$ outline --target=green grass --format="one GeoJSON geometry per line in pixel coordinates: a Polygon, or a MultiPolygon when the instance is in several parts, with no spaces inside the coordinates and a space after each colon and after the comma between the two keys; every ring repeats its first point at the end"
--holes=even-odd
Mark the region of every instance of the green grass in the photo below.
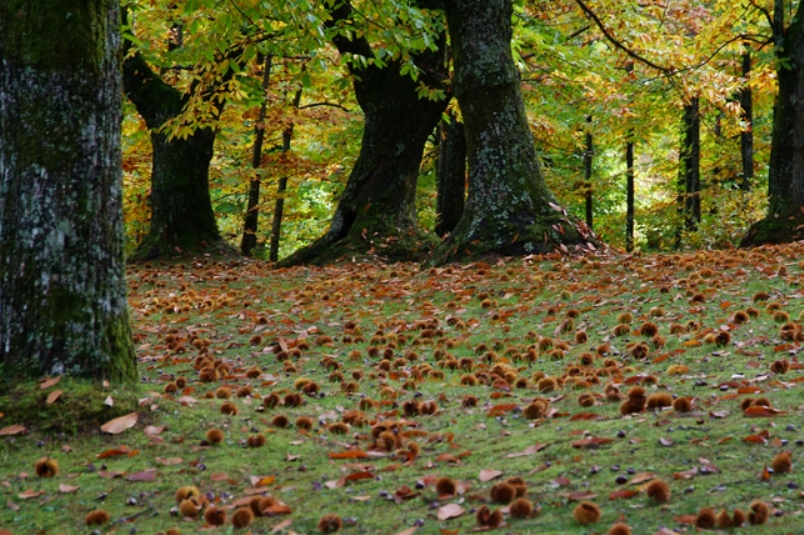
{"type": "Polygon", "coordinates": [[[417,534],[466,533],[476,529],[474,510],[489,502],[490,486],[511,476],[521,476],[541,514],[527,519],[506,518],[503,533],[605,533],[617,519],[627,522],[635,534],[656,533],[662,528],[692,533],[689,517],[703,507],[746,510],[753,499],[765,500],[775,512],[765,525],[729,530],[755,534],[802,533],[799,460],[804,447],[798,344],[780,339],[781,319],[766,309],[773,302],[796,323],[804,305],[800,293],[802,245],[783,248],[657,256],[529,259],[422,270],[413,265],[375,266],[368,264],[272,271],[257,262],[201,262],[130,267],[129,295],[142,381],[138,392],[109,390],[66,379],[47,389],[25,384],[0,398],[0,428],[23,423],[31,432],[0,440],[0,527],[15,533],[156,533],[175,526],[183,533],[197,533],[205,522],[175,516],[177,488],[192,484],[231,516],[234,503],[258,492],[251,479],[273,476],[263,491],[288,504],[291,514],[255,519],[249,530],[266,534],[286,519],[295,533],[317,533],[317,520],[327,512],[343,517],[343,533],[394,534],[420,524],[417,534]],[[694,397],[694,411],[678,414],[673,408],[621,416],[620,403],[605,397],[606,384],[617,384],[623,393],[649,375],[646,391],[694,397]],[[371,426],[388,421],[398,421],[397,449],[406,451],[411,441],[420,447],[415,459],[376,449],[371,426]],[[258,396],[293,394],[301,376],[319,384],[319,395],[303,395],[303,406],[264,408],[258,396]],[[650,340],[637,332],[646,321],[654,322],[667,343],[639,361],[630,355],[634,344],[650,340]],[[634,478],[648,472],[669,484],[672,492],[669,502],[654,505],[634,478]],[[585,528],[574,521],[572,512],[584,492],[603,509],[601,522],[585,528]],[[222,399],[206,398],[223,385],[253,388],[252,396],[232,397],[238,415],[221,414],[222,399]],[[766,396],[781,413],[771,417],[745,417],[740,404],[745,397],[766,396]],[[138,425],[118,435],[100,434],[100,423],[134,410],[139,414],[138,425]],[[215,382],[202,382],[194,365],[201,354],[230,368],[215,382]],[[427,478],[446,475],[460,482],[458,496],[439,499],[427,478]],[[782,450],[792,452],[793,472],[762,478],[763,471],[782,450]],[[536,397],[549,397],[552,414],[530,422],[522,410],[536,397]],[[361,410],[364,422],[339,435],[328,428],[348,411],[361,410]],[[546,347],[527,360],[528,349],[544,338],[567,343],[564,357],[550,356],[546,347]],[[313,418],[313,429],[278,428],[271,422],[276,415],[313,418]],[[435,400],[437,414],[404,417],[404,402],[435,400]],[[47,455],[57,460],[61,471],[53,478],[36,477],[34,463],[47,455]],[[97,528],[86,528],[83,516],[99,507],[109,512],[113,523],[97,528]],[[539,393],[533,379],[536,372],[562,380],[556,392],[539,393]],[[455,502],[466,511],[461,517],[438,520],[439,508],[455,502]],[[738,326],[730,320],[736,311],[756,307],[759,315],[738,326]],[[707,334],[729,329],[732,338],[723,347],[706,341],[707,334]],[[359,448],[371,455],[364,459],[331,459],[329,455],[359,448]],[[633,316],[629,333],[613,336],[620,313],[633,316]],[[473,372],[444,366],[450,355],[471,361],[473,372]],[[331,375],[335,368],[359,390],[348,395],[331,375]],[[214,427],[225,431],[221,444],[208,445],[205,433],[214,427]],[[793,364],[785,374],[770,372],[771,362],[786,359],[793,364]],[[572,444],[587,437],[607,439],[595,449],[572,444]],[[267,437],[263,447],[247,447],[247,439],[258,432],[267,437]],[[671,324],[685,325],[693,319],[700,328],[671,334],[671,324]],[[595,406],[582,408],[577,398],[585,392],[595,395],[595,406]],[[185,389],[166,395],[166,385],[185,377],[185,389]],[[482,483],[480,470],[501,470],[501,477],[482,483]],[[464,387],[460,378],[472,372],[482,383],[464,387]],[[413,497],[395,502],[394,494],[406,485],[413,497]],[[42,401],[57,388],[64,392],[53,405],[42,401]],[[338,482],[359,471],[370,473],[366,479],[338,482]],[[629,498],[609,499],[618,490],[636,490],[629,498]],[[764,445],[743,441],[767,431],[764,445]],[[583,352],[597,355],[589,365],[580,364],[583,352]],[[464,407],[465,396],[476,396],[477,407],[464,407]],[[687,366],[687,372],[668,374],[671,365],[687,366]],[[157,435],[146,435],[146,426],[165,428],[157,435]],[[575,332],[583,330],[589,340],[577,344],[575,332]],[[492,376],[494,365],[512,382],[492,376]],[[762,392],[742,394],[739,388],[751,386],[762,392]],[[753,302],[757,292],[767,292],[769,299],[753,302]],[[115,448],[126,454],[98,457],[115,448]],[[153,472],[153,481],[132,481],[153,472]],[[23,500],[25,490],[43,494],[23,500]],[[509,405],[490,417],[492,406],[509,405]],[[523,453],[536,444],[544,446],[535,453],[523,453]],[[387,350],[390,370],[380,361],[387,350]],[[245,375],[258,366],[260,377],[245,375]],[[102,404],[110,394],[115,407],[102,404]],[[79,489],[62,493],[60,485],[79,489]]]}

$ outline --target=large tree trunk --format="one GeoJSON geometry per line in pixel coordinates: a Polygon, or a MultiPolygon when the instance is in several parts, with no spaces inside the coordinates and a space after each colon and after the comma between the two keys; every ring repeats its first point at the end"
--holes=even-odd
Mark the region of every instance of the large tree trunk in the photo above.
{"type": "Polygon", "coordinates": [[[680,154],[680,182],[683,186],[684,196],[684,218],[685,228],[689,231],[695,231],[701,219],[701,191],[700,168],[700,111],[699,98],[690,98],[690,103],[684,105],[683,114],[682,140],[680,154]]]}
{"type": "Polygon", "coordinates": [[[121,99],[119,61],[120,25],[118,0],[71,2],[68,10],[39,0],[3,0],[0,4],[0,381],[8,382],[61,374],[132,383],[137,381],[136,361],[128,320],[124,279],[120,127],[121,99]]]}
{"type": "Polygon", "coordinates": [[[437,168],[437,197],[436,206],[437,220],[434,232],[439,236],[443,236],[453,231],[459,221],[464,209],[466,189],[466,153],[465,132],[462,124],[455,115],[450,114],[449,121],[442,121],[439,127],[439,146],[437,168]]]}
{"type": "MultiPolygon", "coordinates": [[[[327,233],[309,246],[301,249],[279,263],[280,266],[325,263],[346,255],[373,251],[389,260],[418,260],[429,251],[429,239],[417,228],[415,200],[416,187],[423,150],[428,136],[433,132],[447,104],[447,99],[435,101],[419,98],[417,90],[419,84],[409,76],[400,74],[400,63],[390,62],[381,68],[373,64],[362,68],[351,66],[355,80],[353,85],[358,102],[365,115],[365,120],[360,152],[349,177],[327,233]]],[[[420,81],[431,87],[443,87],[447,76],[442,42],[438,52],[429,51],[411,56],[421,69],[420,81]]],[[[366,39],[354,35],[350,38],[339,34],[333,40],[341,54],[353,54],[371,58],[373,53],[366,39]]],[[[350,2],[344,2],[331,10],[334,24],[350,21],[352,13],[350,2]]]]}
{"type": "Polygon", "coordinates": [[[433,262],[446,262],[489,253],[520,254],[547,252],[568,245],[586,246],[587,240],[593,240],[592,234],[584,223],[567,214],[548,189],[540,170],[519,87],[519,79],[510,49],[512,0],[447,0],[445,4],[455,69],[454,88],[463,114],[466,134],[469,172],[469,191],[464,213],[455,230],[434,252],[433,262]]]}
{"type": "Polygon", "coordinates": [[[221,238],[212,208],[209,191],[209,167],[213,152],[216,132],[210,128],[200,128],[185,138],[171,138],[161,129],[169,120],[178,116],[189,98],[163,81],[147,64],[139,53],[125,59],[123,66],[124,90],[151,131],[153,155],[150,202],[152,213],[149,232],[131,256],[133,260],[150,259],[187,252],[216,252],[229,253],[233,251],[221,238]]]}
{"type": "Polygon", "coordinates": [[[793,21],[786,31],[781,30],[783,9],[776,9],[774,36],[778,55],[787,59],[777,67],[778,82],[778,93],[775,102],[771,152],[769,166],[769,208],[766,217],[750,226],[741,242],[742,247],[787,242],[804,239],[804,3],[800,3],[793,21]]]}

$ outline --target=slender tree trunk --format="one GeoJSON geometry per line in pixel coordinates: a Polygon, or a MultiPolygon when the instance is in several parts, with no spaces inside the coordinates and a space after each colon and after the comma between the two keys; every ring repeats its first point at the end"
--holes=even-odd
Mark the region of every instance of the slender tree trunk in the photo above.
{"type": "MultiPolygon", "coordinates": [[[[375,247],[382,246],[381,252],[384,257],[394,260],[420,260],[429,248],[429,239],[417,228],[415,200],[416,187],[424,145],[437,124],[448,102],[444,100],[435,101],[419,98],[417,90],[421,82],[430,87],[444,87],[447,71],[443,55],[444,39],[440,40],[439,52],[426,52],[412,56],[414,62],[421,67],[419,82],[399,73],[400,63],[393,61],[382,67],[372,64],[365,67],[351,67],[355,80],[353,85],[358,102],[365,115],[361,148],[326,234],[307,247],[301,249],[279,263],[279,266],[326,263],[348,254],[375,251],[375,247]]],[[[339,33],[333,40],[341,54],[354,54],[373,59],[373,53],[366,39],[352,33],[350,38],[339,33]]],[[[333,25],[347,23],[352,15],[351,4],[346,0],[331,10],[333,25]]]]}
{"type": "MultiPolygon", "coordinates": [[[[258,225],[261,180],[259,175],[256,171],[250,182],[247,209],[244,221],[244,229],[240,248],[243,256],[251,256],[252,249],[256,246],[258,225]]],[[[252,151],[252,168],[257,169],[261,167],[262,151],[264,140],[264,131],[267,108],[267,99],[265,93],[269,85],[272,66],[272,55],[266,55],[264,62],[264,67],[262,83],[263,96],[258,119],[255,125],[255,139],[252,151]]]]}
{"type": "Polygon", "coordinates": [[[434,251],[433,262],[440,263],[491,253],[513,255],[547,252],[570,245],[586,246],[594,238],[584,223],[569,215],[558,203],[546,185],[539,166],[520,91],[519,76],[512,58],[510,43],[512,35],[512,2],[508,0],[447,0],[445,5],[454,61],[454,86],[464,119],[466,134],[469,175],[469,192],[464,212],[456,228],[434,251]]]}
{"type": "Polygon", "coordinates": [[[593,191],[592,179],[594,151],[593,136],[591,130],[592,116],[587,116],[587,131],[585,137],[585,149],[583,159],[584,166],[585,202],[585,221],[589,229],[593,229],[594,218],[593,205],[593,191]]]}
{"type": "Polygon", "coordinates": [[[630,252],[634,250],[635,238],[634,240],[635,220],[635,180],[634,157],[634,143],[632,139],[634,133],[630,132],[629,139],[626,144],[626,153],[625,151],[626,164],[626,250],[630,252]]]}
{"type": "Polygon", "coordinates": [[[140,54],[126,57],[123,66],[123,81],[125,93],[133,103],[151,131],[153,155],[150,202],[152,213],[149,232],[131,256],[133,260],[151,259],[178,253],[203,251],[228,253],[232,250],[221,238],[211,204],[209,189],[209,166],[213,153],[216,132],[210,128],[199,128],[186,138],[170,138],[161,130],[167,122],[180,114],[189,97],[164,82],[147,64],[140,54]]]}
{"type": "Polygon", "coordinates": [[[683,136],[680,154],[680,171],[683,175],[684,189],[684,204],[685,228],[689,231],[696,231],[701,219],[701,208],[700,195],[701,191],[700,170],[700,113],[699,98],[691,98],[689,103],[684,105],[683,124],[683,136]]]}
{"type": "Polygon", "coordinates": [[[775,103],[768,182],[769,204],[768,212],[765,218],[753,224],[747,231],[741,242],[742,247],[788,242],[804,239],[804,3],[800,3],[789,27],[784,31],[783,26],[784,1],[775,0],[774,37],[777,56],[785,62],[779,61],[777,69],[778,89],[775,103]]]}
{"type": "Polygon", "coordinates": [[[740,189],[747,192],[751,190],[754,173],[753,121],[753,98],[752,91],[748,83],[751,71],[751,55],[750,50],[746,50],[742,57],[742,75],[745,81],[745,85],[740,93],[740,102],[743,112],[743,117],[747,127],[740,134],[741,141],[742,177],[740,184],[740,189]]]}
{"type": "Polygon", "coordinates": [[[70,3],[69,9],[57,9],[43,0],[3,0],[0,4],[0,381],[9,383],[43,376],[63,374],[130,383],[137,382],[136,360],[129,327],[124,279],[120,126],[121,105],[120,74],[120,16],[117,0],[100,0],[70,3]]]}
{"type": "Polygon", "coordinates": [[[443,236],[454,230],[462,214],[465,202],[466,180],[466,150],[465,135],[463,124],[451,113],[448,121],[443,121],[439,126],[439,148],[436,174],[437,178],[437,197],[436,206],[437,220],[434,232],[439,236],[443,236]]]}

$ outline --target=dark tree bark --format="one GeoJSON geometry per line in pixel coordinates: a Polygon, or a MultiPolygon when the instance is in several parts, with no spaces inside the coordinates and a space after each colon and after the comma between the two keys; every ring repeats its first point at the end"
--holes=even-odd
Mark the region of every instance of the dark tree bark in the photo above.
{"type": "Polygon", "coordinates": [[[768,183],[769,207],[765,218],[753,224],[747,231],[741,242],[742,247],[789,242],[804,239],[804,3],[799,3],[796,14],[788,28],[784,30],[784,2],[776,0],[773,25],[775,50],[779,60],[777,69],[778,91],[775,101],[768,183]]]}
{"type": "Polygon", "coordinates": [[[591,131],[592,116],[587,116],[587,131],[585,137],[585,148],[583,158],[584,170],[585,222],[589,229],[593,229],[594,217],[593,195],[594,189],[592,184],[593,164],[594,150],[593,135],[591,131]]]}
{"type": "Polygon", "coordinates": [[[740,102],[747,128],[740,135],[741,143],[742,177],[740,184],[740,189],[747,192],[751,190],[754,173],[753,121],[753,98],[752,91],[748,83],[752,67],[751,56],[750,50],[746,50],[742,57],[742,75],[746,84],[740,92],[740,102]]]}
{"type": "MultiPolygon", "coordinates": [[[[199,128],[186,138],[169,138],[162,128],[169,120],[178,116],[189,100],[189,95],[181,92],[163,81],[150,67],[140,53],[126,57],[123,66],[123,81],[125,93],[134,104],[150,130],[153,153],[150,202],[152,212],[149,232],[131,256],[132,260],[150,259],[187,252],[231,252],[231,248],[221,238],[211,204],[209,189],[209,167],[213,152],[216,133],[212,128],[199,128]]],[[[219,114],[224,104],[218,104],[219,114]]]]}
{"type": "MultiPolygon", "coordinates": [[[[249,190],[246,214],[244,220],[244,229],[240,247],[243,256],[251,256],[252,249],[256,246],[259,215],[259,208],[261,181],[260,177],[256,172],[249,184],[249,190]]],[[[264,139],[264,126],[267,110],[267,99],[263,96],[258,119],[255,125],[255,140],[252,149],[252,168],[257,169],[261,166],[262,154],[264,139]]],[[[263,93],[268,89],[272,64],[272,55],[265,56],[262,85],[263,93]]]]}
{"type": "MultiPolygon", "coordinates": [[[[334,260],[344,255],[369,251],[380,245],[382,255],[391,260],[420,260],[430,247],[428,237],[417,228],[415,201],[416,185],[425,142],[436,126],[447,104],[447,100],[433,101],[419,98],[417,91],[418,83],[406,75],[401,75],[399,62],[390,62],[382,68],[374,64],[365,67],[349,66],[354,78],[353,86],[358,103],[365,114],[365,123],[360,152],[351,172],[327,233],[309,246],[301,249],[278,264],[282,266],[301,264],[319,264],[334,260]]],[[[431,87],[443,87],[448,75],[443,55],[444,41],[442,37],[438,52],[429,51],[414,55],[413,60],[421,69],[420,81],[431,87]]],[[[350,36],[338,33],[333,40],[340,53],[373,58],[373,53],[366,39],[352,32],[350,36]]],[[[352,16],[351,4],[346,0],[330,10],[332,27],[349,22],[352,16]]]]}
{"type": "Polygon", "coordinates": [[[635,223],[635,180],[634,157],[634,151],[635,145],[632,139],[632,133],[626,143],[625,160],[626,158],[626,250],[630,252],[634,250],[635,241],[634,237],[635,223]]]}
{"type": "Polygon", "coordinates": [[[701,220],[701,209],[700,152],[700,111],[699,98],[691,98],[689,103],[684,105],[683,111],[682,134],[681,148],[680,152],[679,181],[683,194],[683,202],[684,226],[689,231],[695,231],[701,220]]]}
{"type": "Polygon", "coordinates": [[[515,255],[553,251],[557,247],[566,249],[566,245],[585,246],[594,237],[584,223],[567,214],[549,190],[542,175],[527,121],[519,85],[519,76],[512,58],[510,43],[512,35],[512,0],[446,0],[445,4],[455,69],[454,86],[464,119],[466,134],[469,175],[469,193],[464,213],[453,233],[434,250],[433,262],[438,263],[464,259],[489,253],[515,255]]]}
{"type": "Polygon", "coordinates": [[[137,371],[128,318],[124,279],[120,126],[121,105],[120,60],[120,18],[117,0],[58,3],[35,0],[3,0],[0,4],[0,382],[22,381],[47,375],[64,374],[136,384],[137,371]]]}
{"type": "Polygon", "coordinates": [[[439,236],[443,236],[453,231],[459,221],[464,209],[466,186],[466,150],[465,135],[463,124],[451,113],[448,121],[443,121],[439,126],[439,149],[436,173],[437,183],[437,195],[436,206],[437,220],[434,232],[439,236]]]}

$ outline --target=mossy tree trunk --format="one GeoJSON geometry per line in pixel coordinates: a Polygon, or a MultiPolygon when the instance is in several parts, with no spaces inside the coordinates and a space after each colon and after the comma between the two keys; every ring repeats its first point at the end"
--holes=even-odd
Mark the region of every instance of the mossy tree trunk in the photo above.
{"type": "MultiPolygon", "coordinates": [[[[391,260],[413,260],[421,258],[429,249],[428,238],[417,228],[415,200],[416,187],[424,146],[429,135],[433,132],[447,104],[445,99],[435,101],[419,98],[417,91],[419,83],[407,75],[400,74],[400,63],[393,61],[382,67],[373,64],[362,67],[351,64],[350,69],[354,79],[353,85],[357,101],[364,113],[364,128],[359,155],[354,165],[327,232],[319,239],[280,262],[279,266],[326,263],[348,254],[374,251],[391,260]]],[[[444,43],[442,38],[438,51],[429,51],[413,55],[412,59],[421,69],[419,80],[430,87],[443,87],[448,75],[443,54],[444,43]]],[[[353,32],[336,34],[333,41],[341,54],[374,58],[373,53],[367,40],[353,32]]],[[[348,29],[352,16],[351,3],[339,1],[330,11],[332,28],[342,24],[348,29]]]]}
{"type": "Polygon", "coordinates": [[[151,131],[152,152],[152,169],[150,202],[152,214],[148,233],[131,256],[132,260],[152,259],[187,252],[232,252],[221,238],[211,204],[209,189],[209,166],[212,158],[216,132],[210,128],[199,128],[186,138],[170,138],[163,128],[167,122],[180,114],[189,99],[188,95],[167,84],[153,71],[140,54],[136,53],[126,58],[123,65],[124,90],[151,131]]]}
{"type": "Polygon", "coordinates": [[[465,135],[463,125],[454,114],[450,114],[449,121],[442,121],[439,127],[439,145],[437,169],[437,197],[436,206],[437,220],[434,232],[439,236],[443,236],[454,230],[463,212],[466,192],[466,150],[465,135]]]}
{"type": "Polygon", "coordinates": [[[540,170],[519,87],[519,78],[511,53],[510,42],[512,35],[512,0],[446,0],[445,4],[455,70],[454,83],[456,95],[463,115],[466,134],[469,176],[468,198],[463,215],[453,233],[435,249],[433,261],[439,263],[493,253],[512,255],[547,252],[570,245],[584,247],[595,239],[584,223],[569,215],[558,203],[548,188],[540,170]]]}
{"type": "Polygon", "coordinates": [[[779,2],[774,17],[774,40],[779,61],[777,69],[778,91],[775,101],[768,183],[769,207],[765,218],[753,224],[742,239],[741,247],[782,243],[804,239],[804,3],[800,3],[789,27],[784,29],[783,24],[784,2],[779,2]]]}
{"type": "Polygon", "coordinates": [[[61,374],[132,383],[137,382],[136,359],[132,343],[125,295],[122,217],[120,35],[118,0],[49,1],[39,0],[3,0],[0,4],[0,381],[8,382],[61,374]]]}

